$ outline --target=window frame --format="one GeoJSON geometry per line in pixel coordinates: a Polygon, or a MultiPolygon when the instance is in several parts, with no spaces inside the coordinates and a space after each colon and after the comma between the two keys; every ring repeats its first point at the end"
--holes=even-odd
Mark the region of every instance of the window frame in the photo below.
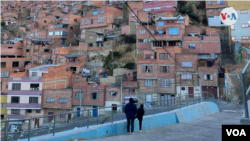
{"type": "Polygon", "coordinates": [[[169,60],[170,58],[170,54],[168,53],[159,53],[159,59],[162,60],[169,60]]]}
{"type": "Polygon", "coordinates": [[[182,67],[187,68],[192,68],[193,66],[192,62],[186,61],[185,62],[181,62],[182,67]],[[188,63],[188,66],[187,64],[185,65],[183,64],[188,63]],[[191,67],[190,65],[191,63],[191,67]]]}
{"type": "Polygon", "coordinates": [[[193,80],[193,75],[188,73],[186,74],[181,74],[181,80],[187,81],[192,80],[193,80]],[[187,77],[184,77],[185,76],[187,77]],[[191,77],[190,78],[190,76],[191,76],[191,77]],[[185,78],[185,79],[184,80],[184,78],[185,78]]]}
{"type": "Polygon", "coordinates": [[[59,103],[67,103],[68,101],[68,99],[66,98],[59,98],[59,103]]]}
{"type": "Polygon", "coordinates": [[[81,99],[79,98],[83,99],[84,95],[83,96],[83,92],[76,92],[75,95],[76,100],[77,99],[81,99]],[[81,94],[81,95],[80,96],[80,94],[81,94]]]}
{"type": "Polygon", "coordinates": [[[99,94],[96,92],[92,92],[91,95],[91,100],[98,100],[99,98],[99,94]],[[93,94],[96,94],[96,99],[93,98],[93,94]]]}
{"type": "Polygon", "coordinates": [[[21,90],[21,83],[12,83],[12,89],[10,90],[21,90]]]}
{"type": "Polygon", "coordinates": [[[11,103],[20,103],[20,96],[11,96],[11,103]],[[13,98],[18,98],[18,102],[13,102],[13,98]]]}
{"type": "Polygon", "coordinates": [[[29,97],[29,103],[32,104],[38,104],[39,97],[38,99],[38,97],[29,97]],[[31,99],[33,98],[33,100],[31,99]],[[35,99],[35,100],[34,101],[34,99],[35,99]]]}
{"type": "Polygon", "coordinates": [[[150,87],[154,86],[154,79],[144,79],[144,86],[146,87],[150,87]]]}
{"type": "Polygon", "coordinates": [[[170,66],[160,66],[160,73],[170,73],[170,66]]]}

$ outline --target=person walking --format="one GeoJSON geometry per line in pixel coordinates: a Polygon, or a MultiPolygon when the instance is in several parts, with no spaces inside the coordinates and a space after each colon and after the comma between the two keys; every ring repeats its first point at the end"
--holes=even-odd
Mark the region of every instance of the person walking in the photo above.
{"type": "Polygon", "coordinates": [[[143,104],[140,104],[140,107],[138,109],[137,117],[139,121],[139,129],[141,133],[142,131],[142,122],[144,114],[144,109],[143,104]]]}
{"type": "Polygon", "coordinates": [[[137,112],[137,108],[135,104],[134,103],[132,98],[130,98],[129,101],[130,102],[126,104],[125,108],[125,112],[127,120],[127,132],[130,133],[130,124],[131,126],[131,134],[133,134],[134,130],[134,122],[137,112]]]}

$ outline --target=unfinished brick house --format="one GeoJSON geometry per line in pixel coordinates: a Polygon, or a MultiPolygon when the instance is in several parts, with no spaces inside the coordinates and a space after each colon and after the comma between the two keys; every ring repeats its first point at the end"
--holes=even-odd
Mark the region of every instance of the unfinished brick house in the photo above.
{"type": "MultiPolygon", "coordinates": [[[[182,53],[179,61],[185,63],[181,65],[187,66],[187,69],[193,68],[194,73],[198,73],[201,77],[202,83],[202,92],[209,92],[213,94],[217,98],[220,96],[219,91],[220,91],[219,84],[220,63],[221,63],[220,56],[221,50],[220,37],[217,30],[213,28],[201,28],[193,26],[186,26],[185,33],[183,37],[182,53]]],[[[201,89],[197,87],[199,82],[198,77],[190,74],[186,74],[185,78],[179,75],[176,75],[176,80],[180,80],[176,87],[177,94],[187,94],[200,93],[201,89]],[[193,82],[195,87],[190,87],[191,83],[186,84],[187,81],[193,82]],[[178,86],[179,83],[182,86],[178,86]],[[190,86],[184,86],[189,85],[190,86]]],[[[176,70],[179,71],[179,68],[176,70]]]]}
{"type": "Polygon", "coordinates": [[[182,36],[185,32],[185,25],[189,25],[189,20],[188,16],[166,17],[160,16],[156,16],[154,20],[156,25],[149,25],[148,28],[153,36],[150,35],[143,26],[138,26],[137,35],[137,53],[138,57],[137,64],[137,70],[138,74],[137,78],[139,82],[139,94],[140,100],[149,102],[147,106],[152,106],[152,101],[161,101],[157,103],[161,105],[168,104],[174,104],[170,99],[175,96],[176,92],[175,87],[175,66],[177,65],[173,58],[175,58],[175,53],[181,53],[182,49],[181,50],[182,40],[182,36]]]}

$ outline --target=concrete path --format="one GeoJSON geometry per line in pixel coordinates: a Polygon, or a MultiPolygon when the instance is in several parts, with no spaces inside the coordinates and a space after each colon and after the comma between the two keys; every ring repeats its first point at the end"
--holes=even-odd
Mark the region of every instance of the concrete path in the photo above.
{"type": "Polygon", "coordinates": [[[228,110],[223,111],[188,123],[182,123],[163,127],[155,129],[144,131],[141,133],[137,132],[132,135],[125,135],[115,136],[92,140],[95,141],[221,141],[221,130],[222,124],[240,124],[240,119],[242,115],[241,109],[237,109],[232,111],[228,110]]]}

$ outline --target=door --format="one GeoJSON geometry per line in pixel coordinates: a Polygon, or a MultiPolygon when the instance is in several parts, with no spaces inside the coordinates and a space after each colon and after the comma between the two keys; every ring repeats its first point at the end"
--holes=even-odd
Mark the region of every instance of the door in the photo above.
{"type": "Polygon", "coordinates": [[[39,128],[39,119],[35,119],[35,123],[34,128],[39,128]]]}
{"type": "Polygon", "coordinates": [[[80,107],[77,107],[77,117],[80,117],[80,113],[81,109],[80,107]]]}
{"type": "Polygon", "coordinates": [[[160,100],[160,102],[161,106],[165,106],[165,96],[162,94],[160,97],[161,102],[160,100]]]}
{"type": "Polygon", "coordinates": [[[68,122],[69,122],[71,118],[71,114],[68,114],[68,122]]]}
{"type": "Polygon", "coordinates": [[[192,87],[188,87],[188,90],[189,98],[193,98],[194,96],[194,88],[192,87]]]}
{"type": "MultiPolygon", "coordinates": [[[[48,118],[48,122],[51,122],[53,120],[53,116],[49,116],[48,118]]],[[[48,112],[48,115],[53,115],[53,112],[48,112]]]]}
{"type": "Polygon", "coordinates": [[[152,97],[152,96],[153,95],[149,94],[147,95],[146,96],[146,104],[145,102],[146,107],[151,107],[152,97]]]}
{"type": "Polygon", "coordinates": [[[98,115],[98,111],[97,106],[93,106],[92,115],[93,117],[97,117],[98,115]]]}

